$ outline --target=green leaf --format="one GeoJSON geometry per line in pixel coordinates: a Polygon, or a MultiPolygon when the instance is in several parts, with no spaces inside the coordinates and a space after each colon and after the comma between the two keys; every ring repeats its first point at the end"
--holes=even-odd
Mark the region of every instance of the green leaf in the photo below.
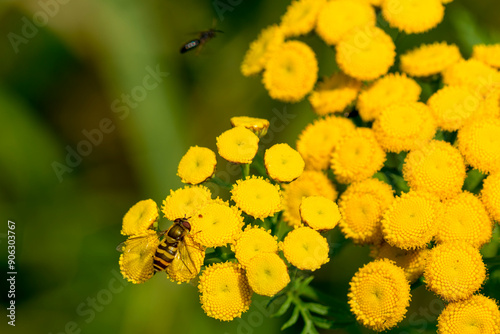
{"type": "Polygon", "coordinates": [[[349,321],[341,322],[334,320],[326,319],[328,318],[319,317],[312,315],[311,316],[311,320],[314,322],[315,326],[321,328],[325,329],[329,329],[344,328],[352,325],[356,322],[352,321],[349,321]]]}
{"type": "Polygon", "coordinates": [[[291,317],[290,317],[288,321],[287,321],[282,325],[281,330],[283,330],[290,327],[296,323],[298,319],[299,313],[299,307],[295,306],[291,317]]]}
{"type": "Polygon", "coordinates": [[[463,189],[473,193],[478,193],[480,189],[480,186],[482,181],[486,176],[476,169],[471,169],[467,174],[467,176],[464,182],[463,189]]]}
{"type": "Polygon", "coordinates": [[[316,303],[305,303],[304,306],[312,312],[322,315],[324,315],[328,314],[329,309],[328,306],[316,303]]]}
{"type": "Polygon", "coordinates": [[[319,334],[315,327],[314,323],[309,319],[308,318],[303,329],[301,333],[304,334],[319,334]]]}
{"type": "Polygon", "coordinates": [[[307,287],[314,278],[314,276],[310,276],[304,279],[301,279],[297,280],[296,290],[300,293],[301,291],[307,287]]]}
{"type": "Polygon", "coordinates": [[[281,305],[277,312],[272,315],[272,317],[277,317],[281,316],[285,314],[289,308],[293,300],[293,298],[289,296],[288,296],[284,303],[281,305]]]}

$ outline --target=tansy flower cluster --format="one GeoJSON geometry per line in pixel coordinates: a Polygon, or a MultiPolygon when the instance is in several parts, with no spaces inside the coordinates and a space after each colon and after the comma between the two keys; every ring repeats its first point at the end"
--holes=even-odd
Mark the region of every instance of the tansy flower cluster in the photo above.
{"type": "Polygon", "coordinates": [[[297,204],[297,228],[292,230],[289,225],[280,223],[285,218],[284,189],[310,179],[304,171],[305,163],[300,153],[285,143],[274,145],[263,151],[259,151],[259,138],[265,135],[269,124],[267,120],[248,117],[233,117],[231,121],[232,127],[216,138],[215,143],[219,155],[229,163],[241,166],[241,177],[235,180],[233,184],[227,184],[216,175],[217,154],[209,148],[192,146],[182,158],[178,166],[178,175],[186,186],[176,190],[170,190],[170,194],[163,200],[161,211],[166,219],[174,222],[167,230],[160,230],[158,205],[151,199],[139,202],[132,207],[123,219],[122,233],[131,237],[119,246],[121,253],[119,264],[124,278],[136,284],[146,282],[157,272],[165,271],[170,280],[180,283],[197,280],[202,308],[208,316],[224,321],[234,320],[250,308],[252,293],[272,297],[286,289],[291,280],[290,271],[315,271],[330,260],[330,249],[327,240],[321,233],[335,228],[341,217],[338,206],[334,201],[336,194],[333,185],[322,173],[317,174],[325,183],[318,185],[328,190],[300,197],[297,204]],[[210,189],[215,186],[226,189],[228,200],[218,197],[214,198],[210,189]]]}
{"type": "MultiPolygon", "coordinates": [[[[340,214],[339,228],[346,238],[359,245],[370,245],[375,261],[360,269],[353,278],[348,298],[351,311],[359,323],[375,331],[384,331],[397,325],[404,317],[411,298],[410,284],[422,284],[449,304],[440,318],[438,328],[443,333],[463,333],[467,331],[461,321],[466,315],[461,308],[475,308],[468,321],[498,333],[498,308],[494,301],[477,294],[486,281],[487,271],[480,248],[491,242],[494,233],[494,221],[500,220],[500,44],[474,46],[470,59],[464,58],[458,46],[445,41],[423,44],[396,55],[393,27],[404,34],[418,34],[434,28],[443,20],[447,1],[435,0],[360,1],[348,0],[323,1],[295,0],[289,6],[280,23],[265,29],[260,37],[253,42],[242,63],[242,72],[246,76],[262,73],[263,83],[271,98],[292,103],[308,98],[311,108],[318,117],[299,134],[295,147],[305,161],[305,170],[299,178],[283,186],[283,219],[298,232],[308,226],[318,229],[326,223],[326,216],[336,216],[324,206],[321,216],[310,212],[312,199],[318,197],[338,203],[340,214]],[[318,79],[318,58],[300,35],[317,34],[327,48],[334,48],[337,71],[318,79]],[[271,28],[275,37],[272,45],[263,37],[271,28]],[[260,63],[260,69],[249,73],[245,68],[260,63]],[[253,49],[267,50],[257,57],[253,49]],[[293,19],[297,29],[291,28],[293,19]]],[[[314,260],[309,267],[295,263],[284,253],[297,268],[313,268],[314,260]]],[[[284,246],[293,236],[292,231],[284,241],[284,246]]],[[[322,248],[319,238],[314,247],[322,248]]]]}
{"type": "Polygon", "coordinates": [[[293,0],[278,24],[264,28],[245,54],[241,67],[243,76],[260,76],[270,97],[288,103],[296,103],[306,98],[317,118],[304,126],[294,144],[279,143],[265,149],[260,146],[269,126],[268,120],[249,117],[232,117],[230,128],[218,136],[213,144],[217,151],[193,145],[181,159],[177,173],[185,187],[170,191],[160,207],[164,217],[183,231],[176,240],[164,229],[154,200],[140,201],[124,216],[122,231],[129,239],[120,245],[120,268],[124,277],[134,283],[143,283],[150,279],[162,264],[168,277],[178,283],[192,281],[197,283],[203,310],[210,317],[224,321],[239,317],[251,307],[253,292],[281,305],[275,316],[281,316],[294,309],[282,329],[295,325],[300,315],[304,322],[304,332],[315,333],[315,327],[329,329],[359,324],[377,332],[393,329],[404,320],[415,290],[421,285],[446,303],[436,325],[439,333],[500,333],[500,313],[497,302],[488,296],[489,271],[498,269],[500,201],[500,44],[473,46],[471,57],[465,58],[457,45],[444,41],[422,44],[401,53],[395,34],[419,34],[435,28],[444,18],[447,0],[293,0]],[[373,260],[359,268],[350,281],[346,304],[310,285],[317,271],[337,256],[329,240],[336,225],[341,245],[348,242],[370,249],[373,260]],[[317,34],[325,49],[334,49],[330,61],[338,69],[320,79],[317,53],[307,43],[309,34],[317,34]],[[217,157],[242,170],[235,180],[222,180],[217,175],[217,157]],[[218,197],[212,194],[213,187],[218,187],[218,197]]]}

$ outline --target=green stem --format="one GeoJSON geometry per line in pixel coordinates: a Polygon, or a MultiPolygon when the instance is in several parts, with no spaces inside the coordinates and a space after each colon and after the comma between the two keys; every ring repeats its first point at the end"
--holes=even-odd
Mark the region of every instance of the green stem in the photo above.
{"type": "Polygon", "coordinates": [[[215,176],[208,180],[208,181],[222,187],[227,189],[231,189],[232,187],[232,185],[228,183],[227,183],[218,177],[215,176]]]}
{"type": "Polygon", "coordinates": [[[250,168],[250,164],[241,164],[242,174],[242,179],[246,179],[247,176],[249,176],[250,168]]]}

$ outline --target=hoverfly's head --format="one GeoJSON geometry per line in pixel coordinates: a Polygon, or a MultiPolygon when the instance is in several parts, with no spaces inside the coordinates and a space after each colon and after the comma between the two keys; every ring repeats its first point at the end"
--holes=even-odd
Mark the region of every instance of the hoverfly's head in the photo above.
{"type": "Polygon", "coordinates": [[[191,231],[191,225],[188,220],[187,218],[179,218],[175,220],[175,221],[179,223],[189,232],[191,231]]]}

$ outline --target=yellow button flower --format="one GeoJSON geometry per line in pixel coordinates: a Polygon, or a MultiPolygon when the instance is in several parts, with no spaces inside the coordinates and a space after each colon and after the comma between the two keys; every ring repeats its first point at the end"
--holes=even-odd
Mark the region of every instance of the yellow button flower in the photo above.
{"type": "Polygon", "coordinates": [[[231,125],[234,127],[242,126],[250,130],[256,134],[260,138],[266,134],[269,127],[269,121],[265,119],[251,117],[243,116],[233,117],[230,120],[231,125]]]}
{"type": "Polygon", "coordinates": [[[299,269],[304,270],[309,270],[314,271],[329,261],[329,247],[326,239],[317,231],[309,227],[298,227],[287,234],[284,240],[281,244],[281,248],[286,259],[293,265],[299,269]]]}
{"type": "Polygon", "coordinates": [[[420,102],[408,102],[406,103],[400,103],[392,105],[383,110],[375,121],[372,128],[378,141],[384,150],[397,153],[404,151],[408,151],[419,147],[432,139],[436,131],[436,124],[429,107],[420,102]]]}
{"type": "Polygon", "coordinates": [[[458,147],[468,164],[485,173],[491,173],[500,170],[500,118],[494,118],[484,119],[478,118],[467,124],[458,132],[458,147]]]}
{"type": "Polygon", "coordinates": [[[216,161],[216,156],[214,152],[208,148],[195,146],[190,148],[186,154],[182,158],[178,167],[178,175],[183,183],[196,184],[202,183],[213,175],[215,171],[216,161]]]}
{"type": "Polygon", "coordinates": [[[497,86],[492,87],[490,91],[485,95],[484,100],[480,100],[481,104],[480,105],[472,117],[485,118],[500,118],[500,85],[497,86]]]}
{"type": "Polygon", "coordinates": [[[330,199],[320,196],[311,196],[307,197],[304,197],[300,206],[300,214],[303,222],[315,230],[328,230],[332,229],[337,225],[341,218],[341,215],[337,204],[330,199]]]}
{"type": "Polygon", "coordinates": [[[480,200],[474,195],[468,192],[463,192],[450,200],[443,202],[443,214],[440,221],[436,223],[440,226],[435,239],[439,243],[444,243],[454,241],[463,241],[470,244],[475,247],[480,248],[485,244],[489,242],[492,236],[492,232],[493,224],[489,217],[487,212],[480,200]]]}
{"type": "Polygon", "coordinates": [[[431,44],[423,44],[418,47],[411,50],[400,56],[400,66],[402,71],[412,76],[421,77],[429,76],[440,73],[449,67],[462,59],[459,49],[455,44],[448,44],[445,42],[436,42],[431,44]]]}
{"type": "Polygon", "coordinates": [[[263,77],[263,83],[271,98],[287,102],[297,102],[304,98],[313,88],[317,80],[318,64],[313,50],[305,43],[298,41],[288,41],[280,45],[279,50],[274,51],[266,65],[263,77]]]}
{"type": "Polygon", "coordinates": [[[238,126],[224,132],[216,139],[218,151],[221,157],[222,157],[228,161],[235,163],[246,164],[251,163],[257,152],[259,140],[258,136],[248,129],[242,126],[238,126]]]}
{"type": "Polygon", "coordinates": [[[382,242],[381,220],[384,213],[394,200],[393,190],[390,185],[377,179],[367,179],[363,181],[351,184],[341,196],[338,202],[342,218],[339,223],[341,229],[346,237],[352,239],[354,243],[361,244],[378,243],[382,242]]]}
{"type": "Polygon", "coordinates": [[[377,141],[372,130],[368,128],[358,128],[346,136],[336,145],[332,154],[331,167],[338,182],[346,184],[362,180],[370,177],[381,169],[385,163],[386,154],[377,141]]]}
{"type": "Polygon", "coordinates": [[[437,122],[438,127],[446,131],[455,131],[460,129],[468,120],[472,116],[476,113],[483,99],[478,95],[471,92],[468,88],[460,86],[445,86],[432,95],[427,102],[433,115],[437,122]]]}
{"type": "Polygon", "coordinates": [[[366,122],[375,120],[378,116],[381,110],[395,103],[402,102],[417,102],[420,96],[421,89],[417,82],[404,74],[396,73],[390,73],[385,76],[377,80],[368,88],[359,94],[356,106],[362,119],[366,122]]]}
{"type": "Polygon", "coordinates": [[[411,152],[406,156],[403,168],[403,174],[404,178],[408,183],[411,189],[429,192],[438,196],[442,199],[450,198],[460,193],[466,176],[466,168],[463,158],[458,150],[450,144],[444,141],[433,140],[427,144],[411,152]]]}
{"type": "Polygon", "coordinates": [[[271,297],[275,295],[288,285],[290,279],[286,265],[278,255],[274,253],[260,253],[254,257],[246,268],[246,272],[249,284],[253,291],[258,294],[271,297]]]}
{"type": "Polygon", "coordinates": [[[359,269],[350,282],[350,291],[348,295],[348,302],[352,312],[356,317],[357,321],[368,328],[380,332],[395,327],[405,316],[411,298],[410,291],[410,285],[406,279],[403,269],[397,266],[392,261],[385,259],[371,262],[359,269]]]}
{"type": "Polygon", "coordinates": [[[473,48],[472,58],[480,61],[489,66],[494,67],[498,69],[500,68],[500,43],[489,45],[480,44],[474,45],[473,48]]]}
{"type": "Polygon", "coordinates": [[[466,60],[462,60],[448,67],[443,73],[443,82],[448,85],[462,85],[483,96],[484,96],[492,89],[500,83],[500,73],[495,69],[475,59],[470,59],[466,60]]]}
{"type": "Polygon", "coordinates": [[[490,174],[484,181],[483,184],[483,188],[481,192],[481,199],[489,214],[494,221],[500,222],[500,173],[490,174]]]}
{"type": "Polygon", "coordinates": [[[229,262],[224,263],[218,263],[211,266],[207,267],[200,277],[198,288],[200,292],[200,300],[202,308],[207,315],[213,318],[224,321],[230,321],[237,317],[248,310],[251,303],[252,290],[249,285],[244,271],[240,265],[229,262]]]}
{"type": "Polygon", "coordinates": [[[205,253],[205,248],[194,241],[192,236],[188,234],[184,237],[184,241],[179,246],[177,255],[168,267],[167,266],[166,273],[170,279],[178,283],[189,282],[197,276],[201,269],[201,267],[204,263],[205,253]]]}
{"type": "Polygon", "coordinates": [[[277,253],[278,249],[277,238],[269,233],[271,232],[259,227],[253,227],[249,225],[245,229],[236,240],[232,247],[235,253],[235,257],[242,266],[246,268],[257,254],[264,253],[277,253]]]}
{"type": "Polygon", "coordinates": [[[303,35],[309,33],[315,27],[320,9],[323,7],[326,2],[325,0],[299,0],[297,1],[292,1],[291,5],[289,5],[286,12],[281,18],[281,22],[280,26],[286,37],[289,37],[303,35]]]}
{"type": "Polygon", "coordinates": [[[260,177],[251,176],[246,178],[245,180],[238,180],[231,190],[232,199],[240,209],[249,215],[257,219],[261,219],[272,216],[277,212],[281,210],[282,204],[282,196],[279,187],[260,177]]]}
{"type": "Polygon", "coordinates": [[[423,192],[411,191],[408,193],[403,193],[399,198],[398,196],[389,208],[384,214],[382,221],[382,229],[385,240],[391,245],[405,250],[425,247],[430,242],[437,232],[438,227],[436,223],[441,213],[441,204],[438,198],[430,194],[423,192]]]}
{"type": "Polygon", "coordinates": [[[139,202],[130,208],[123,218],[121,234],[124,235],[129,235],[129,236],[146,232],[154,223],[158,221],[159,216],[157,204],[152,199],[148,199],[139,202]]]}
{"type": "Polygon", "coordinates": [[[316,31],[321,38],[329,45],[333,45],[339,42],[348,32],[357,27],[368,25],[375,26],[376,19],[375,12],[372,6],[366,2],[345,0],[339,0],[335,1],[329,1],[322,7],[318,17],[316,31]]]}
{"type": "Polygon", "coordinates": [[[486,277],[486,268],[484,264],[479,250],[469,244],[462,242],[450,242],[439,245],[432,249],[428,258],[424,273],[424,276],[427,288],[435,293],[445,300],[451,302],[466,299],[473,295],[482,285],[486,277]]]}
{"type": "Polygon", "coordinates": [[[494,300],[481,295],[475,295],[467,299],[451,303],[447,305],[438,318],[438,327],[437,329],[439,334],[453,334],[476,333],[500,333],[500,312],[497,304],[494,300]]]}
{"type": "Polygon", "coordinates": [[[353,79],[342,73],[335,73],[330,77],[325,79],[318,84],[316,88],[309,97],[309,100],[316,114],[321,116],[337,112],[341,112],[355,100],[361,87],[361,82],[357,80],[353,79]]]}
{"type": "Polygon", "coordinates": [[[305,161],[306,169],[325,170],[329,168],[330,164],[331,154],[336,144],[346,135],[355,129],[355,127],[351,120],[341,117],[330,116],[325,118],[316,120],[305,128],[300,134],[296,144],[297,149],[305,161]]]}
{"type": "Polygon", "coordinates": [[[216,199],[209,202],[199,210],[196,213],[190,220],[191,226],[191,234],[195,242],[207,247],[213,247],[224,246],[229,243],[231,243],[240,235],[244,222],[239,210],[220,199],[216,199]]]}
{"type": "Polygon", "coordinates": [[[428,256],[430,251],[428,248],[424,248],[415,250],[404,250],[391,246],[384,242],[381,246],[374,246],[370,255],[376,259],[388,259],[395,262],[395,264],[403,269],[407,279],[410,283],[414,283],[423,274],[428,256]]]}
{"type": "Polygon", "coordinates": [[[246,53],[243,61],[241,65],[241,71],[244,76],[249,76],[257,74],[263,70],[270,56],[274,51],[279,49],[284,40],[283,30],[278,25],[272,25],[262,31],[257,39],[251,43],[249,49],[246,53]]]}
{"type": "Polygon", "coordinates": [[[391,1],[382,1],[382,13],[385,20],[389,23],[391,27],[398,28],[399,30],[409,34],[421,33],[429,30],[437,26],[442,20],[444,16],[444,7],[441,0],[391,0],[391,1]]]}
{"type": "Polygon", "coordinates": [[[143,283],[150,279],[154,275],[153,258],[160,241],[155,231],[149,230],[129,238],[121,246],[121,253],[119,261],[120,270],[124,278],[135,284],[143,283]]]}
{"type": "Polygon", "coordinates": [[[395,50],[395,46],[390,36],[381,29],[373,26],[366,26],[362,28],[357,28],[348,33],[336,46],[336,60],[340,69],[348,75],[359,80],[373,80],[385,74],[393,64],[396,55],[395,50]]]}
{"type": "Polygon", "coordinates": [[[283,219],[291,226],[302,226],[299,208],[303,198],[308,196],[319,195],[331,200],[335,200],[338,194],[334,186],[327,176],[321,172],[317,171],[304,171],[298,179],[288,184],[283,185],[284,207],[283,219]]]}
{"type": "Polygon", "coordinates": [[[305,162],[299,153],[288,145],[289,144],[276,144],[266,150],[264,158],[265,165],[268,175],[273,179],[279,182],[290,182],[298,178],[302,173],[305,166],[305,162]]]}
{"type": "Polygon", "coordinates": [[[201,207],[211,200],[211,194],[209,189],[203,186],[188,186],[174,191],[170,190],[170,195],[163,201],[162,210],[166,218],[172,221],[179,218],[186,218],[190,217],[201,207]]]}

